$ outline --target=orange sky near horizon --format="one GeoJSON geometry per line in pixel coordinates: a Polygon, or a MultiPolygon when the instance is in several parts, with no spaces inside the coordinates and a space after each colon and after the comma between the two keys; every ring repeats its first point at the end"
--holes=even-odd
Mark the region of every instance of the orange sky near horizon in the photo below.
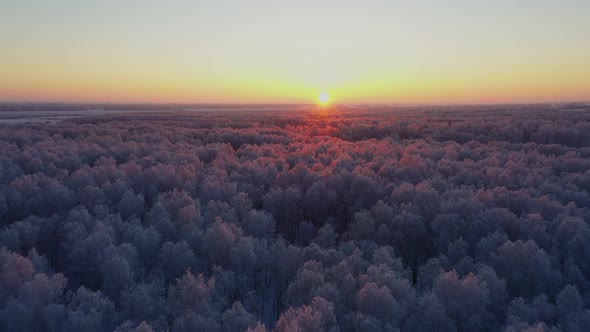
{"type": "Polygon", "coordinates": [[[92,3],[62,0],[38,4],[4,3],[0,11],[2,55],[0,59],[0,101],[103,102],[208,103],[312,103],[322,91],[328,91],[334,103],[497,103],[590,101],[590,7],[582,1],[523,1],[516,4],[452,0],[427,5],[403,1],[369,1],[365,2],[329,1],[303,1],[293,4],[247,1],[193,2],[120,2],[111,0],[92,3]]]}

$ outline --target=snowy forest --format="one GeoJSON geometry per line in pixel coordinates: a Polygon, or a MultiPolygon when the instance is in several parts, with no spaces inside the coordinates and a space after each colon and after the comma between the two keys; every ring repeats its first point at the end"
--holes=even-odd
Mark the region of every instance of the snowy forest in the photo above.
{"type": "Polygon", "coordinates": [[[50,124],[38,123],[0,124],[0,331],[453,331],[588,331],[590,318],[590,108],[529,106],[392,109],[335,107],[305,112],[266,111],[142,113],[87,116],[50,124]]]}

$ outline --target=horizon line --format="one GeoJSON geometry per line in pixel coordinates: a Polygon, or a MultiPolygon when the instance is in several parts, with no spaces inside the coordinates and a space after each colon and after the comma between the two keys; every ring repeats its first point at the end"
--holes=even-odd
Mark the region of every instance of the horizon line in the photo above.
{"type": "MultiPolygon", "coordinates": [[[[202,106],[317,106],[317,103],[309,102],[209,102],[159,102],[139,101],[135,102],[131,101],[127,102],[99,101],[0,101],[0,105],[69,105],[73,106],[82,105],[91,105],[100,106],[104,105],[115,106],[170,106],[179,107],[202,106]]],[[[413,102],[407,103],[385,102],[336,102],[330,103],[329,107],[340,106],[408,106],[406,107],[419,106],[485,106],[536,105],[555,105],[578,104],[590,104],[590,99],[588,100],[543,101],[499,102],[413,102]]]]}

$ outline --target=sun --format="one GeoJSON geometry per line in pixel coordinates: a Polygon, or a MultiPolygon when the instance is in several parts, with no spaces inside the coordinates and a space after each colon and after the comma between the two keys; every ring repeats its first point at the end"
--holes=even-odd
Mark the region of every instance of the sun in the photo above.
{"type": "Polygon", "coordinates": [[[321,92],[318,97],[318,103],[321,105],[325,105],[329,104],[331,100],[330,96],[328,92],[321,92]]]}

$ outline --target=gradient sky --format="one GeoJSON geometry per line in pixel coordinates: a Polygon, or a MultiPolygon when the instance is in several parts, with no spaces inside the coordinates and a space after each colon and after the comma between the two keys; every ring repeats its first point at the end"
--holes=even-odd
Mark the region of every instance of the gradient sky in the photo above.
{"type": "Polygon", "coordinates": [[[590,101],[590,1],[572,1],[478,1],[254,1],[150,1],[0,0],[0,101],[213,102],[229,103],[252,102],[310,102],[322,91],[329,91],[334,102],[417,103],[462,103],[590,101]]]}

